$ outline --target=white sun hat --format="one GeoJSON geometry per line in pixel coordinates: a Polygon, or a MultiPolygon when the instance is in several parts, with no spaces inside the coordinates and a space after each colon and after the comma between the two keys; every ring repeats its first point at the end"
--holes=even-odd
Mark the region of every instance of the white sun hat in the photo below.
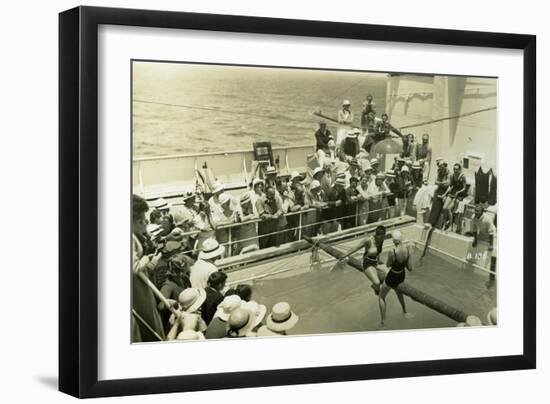
{"type": "Polygon", "coordinates": [[[206,299],[206,293],[204,289],[194,288],[188,288],[179,293],[178,300],[184,312],[192,313],[196,312],[202,305],[206,299]]]}
{"type": "Polygon", "coordinates": [[[299,319],[299,317],[291,310],[290,305],[286,302],[281,302],[274,305],[271,312],[267,318],[266,323],[267,327],[272,331],[279,332],[289,330],[295,326],[299,319]]]}
{"type": "Polygon", "coordinates": [[[199,259],[208,259],[220,256],[225,252],[225,247],[219,244],[217,240],[213,238],[209,238],[204,241],[202,245],[202,249],[199,254],[199,259]]]}
{"type": "Polygon", "coordinates": [[[212,189],[211,189],[214,194],[224,191],[225,187],[223,183],[222,182],[218,180],[219,181],[215,181],[212,185],[212,189]]]}
{"type": "Polygon", "coordinates": [[[222,320],[227,322],[230,315],[233,311],[237,309],[243,304],[243,300],[237,295],[232,295],[225,297],[223,301],[219,304],[216,312],[213,317],[218,317],[222,320]]]}

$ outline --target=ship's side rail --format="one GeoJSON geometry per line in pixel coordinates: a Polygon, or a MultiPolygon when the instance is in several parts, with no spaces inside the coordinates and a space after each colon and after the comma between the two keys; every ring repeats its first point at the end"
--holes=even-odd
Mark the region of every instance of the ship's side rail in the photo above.
{"type": "MultiPolygon", "coordinates": [[[[355,203],[354,212],[350,214],[328,219],[311,221],[311,214],[317,213],[317,217],[323,217],[323,211],[330,208],[310,208],[284,214],[286,220],[295,218],[294,225],[285,228],[262,234],[258,233],[259,229],[258,225],[266,220],[261,218],[240,222],[219,225],[214,228],[215,232],[227,231],[227,241],[220,243],[226,247],[226,256],[233,256],[235,244],[253,240],[260,240],[261,238],[275,236],[285,233],[289,236],[287,241],[296,241],[303,240],[305,236],[315,236],[319,233],[324,235],[341,233],[343,229],[352,229],[363,225],[375,223],[380,220],[395,218],[399,218],[399,212],[394,212],[394,206],[389,206],[384,198],[383,207],[376,209],[362,209],[361,203],[355,203]],[[235,238],[235,230],[239,227],[253,224],[256,226],[256,235],[249,238],[235,238]],[[341,226],[335,225],[336,222],[341,226]]],[[[201,231],[195,230],[183,233],[183,237],[195,237],[200,235],[201,231]]],[[[476,205],[469,204],[465,206],[466,211],[472,213],[476,205]]],[[[470,220],[466,214],[464,220],[468,228],[470,220]]],[[[185,251],[185,253],[196,253],[195,249],[185,251]]],[[[370,200],[378,198],[374,197],[370,200]]]]}
{"type": "MultiPolygon", "coordinates": [[[[252,179],[255,159],[253,150],[237,150],[235,151],[186,154],[156,157],[137,157],[133,159],[132,168],[132,180],[134,193],[138,193],[146,198],[170,197],[181,193],[181,189],[194,189],[197,181],[196,170],[206,167],[212,172],[217,179],[223,182],[228,190],[245,188],[252,179]]],[[[307,156],[314,152],[314,145],[299,145],[297,146],[273,147],[273,157],[276,163],[279,173],[289,175],[293,170],[303,173],[307,171],[307,156]]]]}

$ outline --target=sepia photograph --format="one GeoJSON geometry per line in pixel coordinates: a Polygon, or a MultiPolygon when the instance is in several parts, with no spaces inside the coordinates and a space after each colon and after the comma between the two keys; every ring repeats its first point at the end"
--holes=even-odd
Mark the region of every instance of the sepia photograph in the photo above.
{"type": "Polygon", "coordinates": [[[316,335],[340,333],[401,332],[428,329],[435,333],[444,328],[497,326],[497,203],[498,151],[497,104],[498,78],[421,73],[338,70],[281,66],[203,64],[180,61],[133,60],[131,64],[132,224],[131,339],[132,343],[316,335]]]}

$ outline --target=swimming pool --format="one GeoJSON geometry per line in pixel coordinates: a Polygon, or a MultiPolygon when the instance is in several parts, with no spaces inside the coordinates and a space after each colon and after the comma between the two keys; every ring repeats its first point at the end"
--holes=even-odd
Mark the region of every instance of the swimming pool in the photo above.
{"type": "MultiPolygon", "coordinates": [[[[254,291],[253,299],[270,308],[279,301],[287,301],[300,317],[300,321],[288,334],[319,334],[378,330],[380,319],[378,298],[370,287],[371,283],[362,273],[349,266],[330,271],[336,261],[329,255],[321,251],[319,255],[322,264],[314,268],[310,266],[311,255],[310,251],[304,251],[269,262],[260,264],[247,268],[248,276],[232,282],[250,284],[254,291]]],[[[496,289],[487,287],[488,274],[471,267],[467,267],[436,255],[429,253],[419,263],[420,251],[414,246],[412,260],[414,267],[413,272],[407,272],[407,283],[425,293],[469,314],[477,316],[485,323],[487,314],[496,304],[496,289]]],[[[457,322],[407,297],[405,299],[408,311],[414,314],[413,318],[407,319],[403,315],[395,293],[390,292],[387,297],[387,319],[385,329],[392,330],[456,327],[457,322]]],[[[362,241],[357,239],[331,244],[339,250],[345,252],[362,241]]],[[[385,243],[384,260],[389,242],[385,243]]],[[[353,256],[360,257],[362,250],[353,256]]]]}

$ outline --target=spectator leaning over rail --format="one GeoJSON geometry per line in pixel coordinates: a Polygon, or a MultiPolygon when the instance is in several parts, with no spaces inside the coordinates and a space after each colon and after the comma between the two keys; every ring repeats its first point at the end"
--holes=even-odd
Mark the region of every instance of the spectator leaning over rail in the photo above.
{"type": "Polygon", "coordinates": [[[283,214],[281,198],[276,193],[275,188],[268,186],[266,189],[266,196],[264,204],[264,211],[261,216],[262,222],[259,245],[261,249],[280,245],[281,239],[279,229],[286,229],[287,225],[285,216],[283,214]]]}
{"type": "Polygon", "coordinates": [[[210,275],[218,270],[215,262],[223,256],[225,251],[224,246],[220,245],[216,239],[211,238],[204,241],[201,252],[199,252],[198,259],[191,268],[190,275],[190,281],[193,288],[198,288],[203,289],[207,286],[207,282],[210,275]]]}
{"type": "Polygon", "coordinates": [[[237,210],[236,217],[237,222],[242,224],[233,228],[233,233],[232,233],[234,242],[233,247],[233,251],[234,255],[255,251],[259,249],[258,234],[256,226],[256,222],[249,222],[259,219],[259,215],[254,208],[250,194],[251,193],[246,193],[240,196],[240,209],[237,210]]]}
{"type": "Polygon", "coordinates": [[[218,201],[219,206],[217,215],[213,215],[213,223],[216,230],[216,238],[219,243],[226,245],[229,241],[229,235],[232,229],[224,226],[235,223],[236,222],[237,214],[236,208],[233,206],[233,202],[231,196],[227,193],[224,192],[219,196],[218,201]]]}
{"type": "Polygon", "coordinates": [[[307,195],[308,203],[310,207],[316,209],[312,212],[306,213],[307,217],[308,226],[303,229],[304,234],[308,236],[312,237],[317,235],[320,229],[319,223],[322,219],[322,209],[326,208],[327,204],[325,201],[325,196],[320,183],[318,180],[314,179],[309,186],[309,190],[306,195],[307,195]]]}
{"type": "Polygon", "coordinates": [[[390,191],[384,181],[386,176],[382,173],[377,173],[375,181],[370,184],[367,190],[369,201],[369,217],[368,222],[370,223],[379,221],[385,218],[387,206],[387,202],[386,197],[390,191]]]}
{"type": "Polygon", "coordinates": [[[359,182],[359,178],[354,176],[350,178],[350,183],[349,187],[345,189],[346,201],[346,214],[347,218],[343,222],[343,227],[344,229],[355,227],[359,220],[358,215],[358,204],[360,200],[360,194],[358,188],[359,182]]]}
{"type": "Polygon", "coordinates": [[[144,199],[136,195],[133,195],[132,202],[132,237],[133,256],[132,299],[132,306],[134,315],[132,317],[132,342],[151,342],[159,339],[164,339],[164,329],[161,317],[158,311],[154,294],[145,281],[141,277],[143,273],[146,277],[149,271],[154,271],[162,254],[144,250],[141,240],[148,238],[146,232],[147,221],[144,214],[148,211],[148,204],[144,199]]]}
{"type": "Polygon", "coordinates": [[[407,206],[408,196],[412,187],[412,184],[410,180],[410,171],[408,166],[404,165],[401,169],[400,173],[396,180],[397,186],[395,194],[397,202],[397,216],[404,216],[406,211],[407,206]]]}

